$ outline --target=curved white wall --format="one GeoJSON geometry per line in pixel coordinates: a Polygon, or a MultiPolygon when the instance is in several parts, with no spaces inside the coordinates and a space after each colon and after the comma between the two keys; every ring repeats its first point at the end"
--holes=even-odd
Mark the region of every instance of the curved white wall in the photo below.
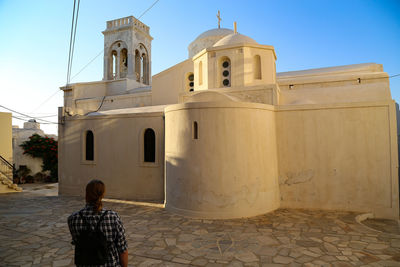
{"type": "Polygon", "coordinates": [[[275,124],[274,113],[268,105],[249,103],[223,102],[196,102],[169,106],[165,112],[165,119],[166,195],[166,208],[179,214],[205,218],[233,218],[254,216],[278,209],[280,198],[278,181],[275,124]],[[192,129],[193,121],[198,122],[198,139],[193,139],[192,129]]]}

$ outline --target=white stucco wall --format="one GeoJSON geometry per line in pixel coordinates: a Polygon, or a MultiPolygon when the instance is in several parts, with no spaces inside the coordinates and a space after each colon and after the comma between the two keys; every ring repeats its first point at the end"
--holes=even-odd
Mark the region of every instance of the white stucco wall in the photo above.
{"type": "Polygon", "coordinates": [[[84,195],[84,189],[88,181],[95,178],[104,181],[106,185],[106,197],[133,200],[146,200],[163,202],[164,198],[164,163],[163,159],[164,149],[164,125],[162,111],[146,113],[103,115],[66,119],[65,125],[59,125],[59,193],[67,195],[84,195]],[[141,142],[145,128],[152,128],[156,135],[156,163],[143,163],[143,154],[141,142]],[[84,141],[84,133],[90,129],[94,135],[95,154],[93,162],[85,161],[83,157],[84,141]]]}
{"type": "Polygon", "coordinates": [[[27,141],[33,134],[37,134],[43,136],[47,136],[56,140],[58,139],[56,135],[46,135],[40,128],[40,124],[35,122],[25,122],[23,128],[19,128],[18,126],[13,126],[12,132],[13,144],[13,155],[15,167],[17,169],[22,165],[26,166],[31,170],[30,175],[34,175],[39,172],[42,172],[42,165],[43,163],[41,158],[34,158],[29,155],[24,155],[23,150],[20,146],[23,142],[27,141]]]}
{"type": "Polygon", "coordinates": [[[32,134],[38,134],[44,137],[44,132],[39,129],[23,129],[13,128],[13,151],[15,167],[17,170],[23,164],[31,170],[30,175],[33,175],[37,173],[42,171],[42,167],[41,167],[43,163],[41,158],[34,158],[29,155],[24,155],[23,150],[20,146],[23,142],[27,141],[32,134]]]}
{"type": "Polygon", "coordinates": [[[281,200],[281,206],[290,208],[325,209],[365,212],[372,212],[378,217],[397,219],[399,215],[398,182],[397,137],[394,101],[357,104],[317,105],[307,105],[291,107],[281,107],[277,109],[276,117],[278,149],[278,159],[281,200]]]}
{"type": "Polygon", "coordinates": [[[185,79],[187,73],[193,72],[193,63],[191,59],[188,59],[172,67],[153,76],[152,81],[152,104],[155,105],[174,104],[178,103],[179,99],[179,95],[184,92],[186,80],[185,79]]]}
{"type": "Polygon", "coordinates": [[[204,218],[233,218],[254,216],[271,211],[279,207],[279,193],[277,173],[275,122],[272,106],[249,103],[225,102],[188,103],[170,106],[166,108],[165,118],[166,128],[165,140],[166,176],[166,209],[180,214],[204,218]],[[192,127],[195,120],[198,124],[198,139],[193,139],[192,127]]]}

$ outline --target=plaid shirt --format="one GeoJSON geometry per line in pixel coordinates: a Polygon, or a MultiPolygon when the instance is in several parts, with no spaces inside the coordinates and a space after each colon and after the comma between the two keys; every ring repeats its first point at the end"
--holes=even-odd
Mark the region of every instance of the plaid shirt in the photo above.
{"type": "MultiPolygon", "coordinates": [[[[104,233],[109,243],[112,244],[111,247],[106,264],[100,266],[109,267],[116,267],[120,266],[120,261],[119,254],[123,253],[128,248],[127,243],[125,237],[125,230],[119,216],[116,212],[108,210],[102,221],[99,226],[100,231],[104,233]]],[[[82,219],[78,211],[68,217],[68,224],[71,235],[72,236],[73,244],[75,243],[79,234],[85,227],[82,219]]],[[[101,214],[102,214],[106,211],[101,209],[101,213],[97,214],[94,211],[93,206],[87,204],[84,209],[81,210],[83,215],[93,231],[95,227],[100,218],[101,214]]]]}

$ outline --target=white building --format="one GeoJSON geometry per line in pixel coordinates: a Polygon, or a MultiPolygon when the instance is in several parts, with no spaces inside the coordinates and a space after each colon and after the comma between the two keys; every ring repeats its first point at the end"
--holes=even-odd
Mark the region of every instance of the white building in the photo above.
{"type": "Polygon", "coordinates": [[[12,131],[13,161],[15,168],[18,169],[22,166],[25,166],[30,169],[31,172],[30,175],[34,175],[38,173],[42,172],[42,166],[43,162],[41,158],[33,158],[32,156],[23,154],[24,151],[20,145],[24,142],[29,140],[29,139],[33,134],[37,134],[41,136],[46,136],[51,137],[57,140],[57,135],[49,135],[44,133],[40,128],[40,123],[36,122],[36,120],[32,119],[23,123],[23,128],[19,128],[18,126],[13,126],[12,131]]]}
{"type": "Polygon", "coordinates": [[[253,216],[271,211],[280,207],[342,210],[374,213],[376,217],[399,218],[398,172],[395,104],[391,97],[388,75],[379,64],[370,63],[281,73],[276,73],[276,54],[273,46],[260,44],[251,38],[228,29],[213,29],[203,33],[189,45],[189,58],[151,77],[151,39],[148,27],[133,17],[108,21],[104,36],[104,77],[102,81],[72,84],[61,88],[64,92],[64,105],[59,111],[59,168],[60,194],[83,195],[86,183],[93,178],[103,179],[107,186],[107,196],[111,198],[165,202],[167,209],[180,214],[205,218],[229,218],[253,216]]]}

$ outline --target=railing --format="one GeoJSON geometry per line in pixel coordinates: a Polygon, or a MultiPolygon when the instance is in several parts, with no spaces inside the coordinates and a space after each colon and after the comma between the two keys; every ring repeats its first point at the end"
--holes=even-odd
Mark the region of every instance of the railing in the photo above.
{"type": "Polygon", "coordinates": [[[145,32],[149,34],[149,27],[134,17],[132,16],[128,16],[130,17],[126,17],[113,20],[109,21],[107,21],[107,30],[109,30],[121,27],[122,26],[130,25],[134,25],[145,32]]]}
{"type": "Polygon", "coordinates": [[[4,175],[11,181],[13,181],[13,177],[15,173],[15,167],[3,157],[0,154],[0,172],[4,175]]]}

